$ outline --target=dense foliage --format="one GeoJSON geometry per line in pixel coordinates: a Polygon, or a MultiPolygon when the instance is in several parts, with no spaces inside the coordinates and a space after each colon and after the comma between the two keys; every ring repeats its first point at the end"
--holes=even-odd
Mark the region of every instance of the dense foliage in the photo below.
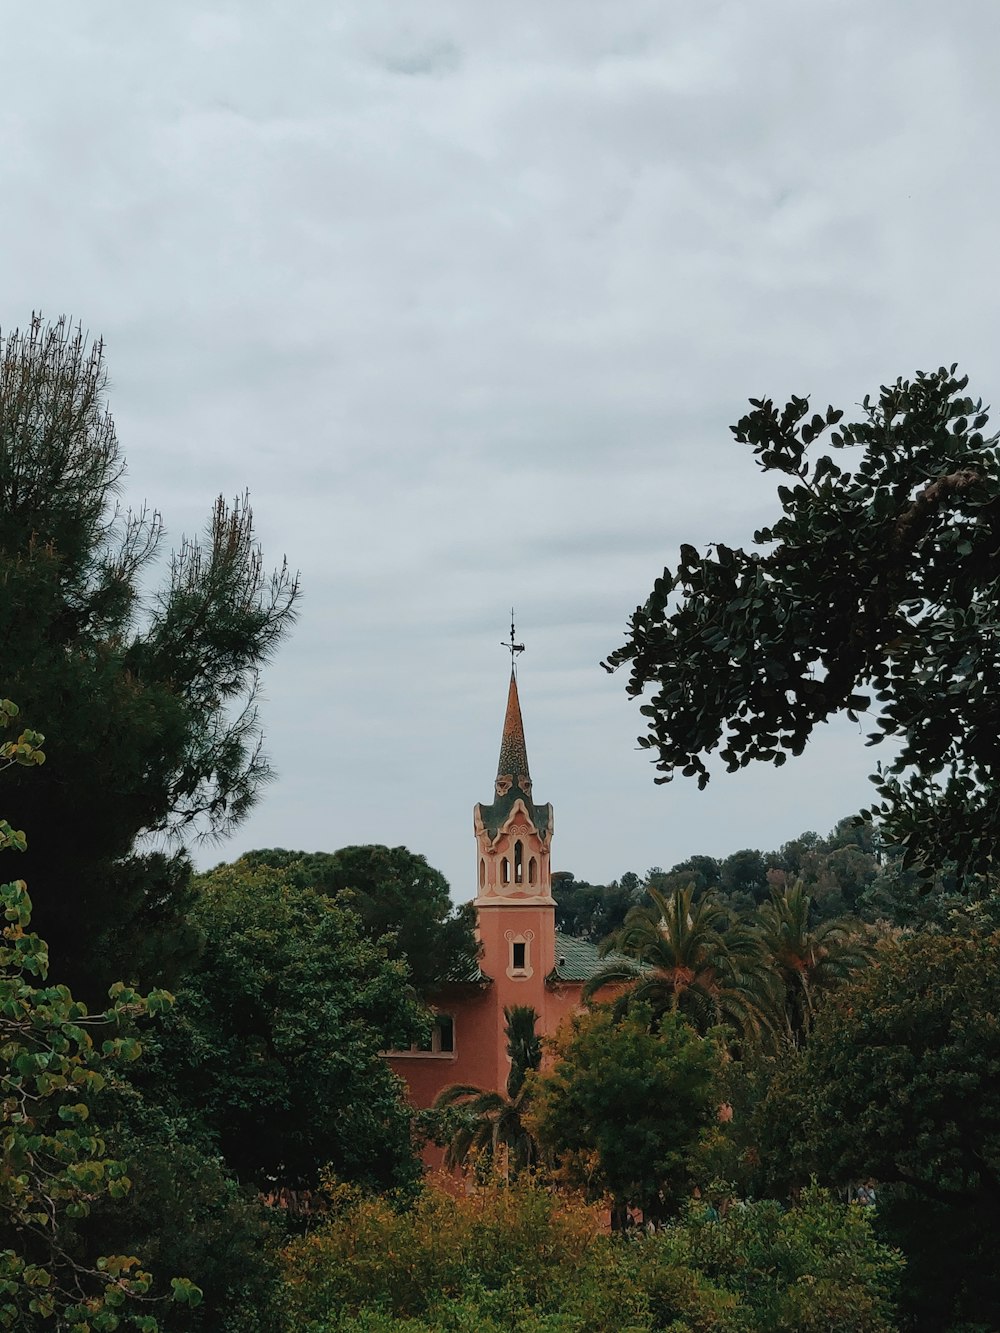
{"type": "Polygon", "coordinates": [[[54,739],[51,766],[28,781],[12,779],[8,805],[14,823],[59,836],[36,836],[23,864],[35,898],[37,927],[49,943],[56,971],[89,998],[97,998],[118,974],[149,984],[174,980],[199,944],[186,922],[189,868],[182,852],[137,855],[136,838],[149,833],[226,832],[246,814],[269,770],[262,754],[255,702],[259,673],[292,622],[298,586],[285,567],[266,572],[246,500],[216,501],[204,539],[185,539],[171,560],[164,587],[152,590],[164,525],[156,511],[121,512],[116,496],[125,466],[105,397],[104,351],[62,321],[48,326],[38,321],[0,340],[0,637],[4,650],[5,688],[31,717],[44,717],[54,739]]]}
{"type": "Polygon", "coordinates": [[[372,940],[386,939],[391,955],[406,962],[412,984],[422,991],[447,978],[463,978],[475,973],[478,945],[474,934],[475,918],[471,903],[454,908],[446,879],[421,856],[401,847],[365,845],[344,847],[333,853],[308,853],[275,849],[246,852],[237,864],[250,868],[264,866],[281,871],[285,884],[314,889],[349,907],[358,916],[365,936],[372,940]]]}
{"type": "Polygon", "coordinates": [[[929,1330],[962,1323],[991,1325],[1000,1310],[1000,1282],[995,1261],[1000,1239],[1000,936],[926,934],[882,946],[876,965],[822,1008],[805,1051],[777,1072],[756,1114],[762,1153],[792,1181],[814,1172],[839,1185],[870,1177],[878,1182],[880,1228],[912,1258],[907,1301],[920,1328],[929,1330]]]}
{"type": "Polygon", "coordinates": [[[415,1167],[402,1085],[378,1054],[384,1049],[406,1047],[426,1030],[427,1016],[408,989],[404,964],[388,958],[381,944],[364,939],[354,914],[313,889],[289,887],[280,871],[237,864],[216,869],[199,881],[200,896],[193,915],[207,942],[201,961],[179,990],[175,1009],[156,1044],[157,1100],[175,1099],[208,1130],[231,1171],[261,1188],[315,1185],[320,1168],[329,1162],[346,1179],[378,1187],[401,1187],[413,1181],[415,1167]]]}
{"type": "Polygon", "coordinates": [[[696,1206],[681,1221],[655,1235],[616,1241],[602,1228],[598,1208],[558,1197],[525,1180],[510,1188],[487,1187],[468,1197],[430,1186],[407,1212],[343,1189],[333,1191],[333,1216],[285,1251],[289,1328],[298,1333],[472,1333],[607,1333],[608,1328],[633,1333],[889,1333],[899,1257],[874,1239],[866,1212],[833,1203],[819,1190],[806,1195],[801,1208],[786,1212],[774,1204],[749,1205],[720,1220],[696,1206]]]}
{"type": "MultiPolygon", "coordinates": [[[[92,1258],[80,1251],[77,1228],[97,1200],[123,1198],[132,1186],[124,1164],[107,1153],[102,1124],[92,1114],[92,1105],[118,1064],[135,1059],[142,1051],[132,1029],[140,1015],[162,1013],[172,1001],[164,991],[144,997],[120,983],[112,986],[106,1011],[93,1015],[61,984],[46,984],[49,957],[44,942],[30,930],[31,904],[23,879],[0,885],[0,903],[4,924],[0,933],[0,1122],[3,1126],[3,1159],[0,1174],[0,1326],[28,1330],[54,1326],[78,1333],[119,1327],[122,1318],[144,1333],[156,1333],[158,1324],[149,1307],[165,1298],[153,1290],[153,1277],[133,1254],[99,1254],[92,1258]]],[[[0,746],[0,767],[37,768],[45,759],[42,734],[27,729],[0,746]]],[[[26,835],[0,820],[0,849],[25,850],[26,835]]],[[[202,1293],[186,1279],[173,1279],[174,1300],[196,1305],[202,1293]]],[[[5,699],[0,702],[0,726],[8,727],[18,715],[17,707],[5,699]]]]}
{"type": "Polygon", "coordinates": [[[658,1217],[676,1208],[695,1183],[693,1168],[697,1150],[717,1114],[723,1053],[718,1042],[701,1037],[676,1013],[667,1012],[651,1027],[651,1010],[636,1006],[620,1020],[607,1008],[575,1016],[556,1042],[552,1067],[531,1079],[532,1103],[530,1121],[565,1182],[614,1197],[617,1225],[622,1225],[624,1205],[631,1201],[649,1217],[658,1217]]]}
{"type": "Polygon", "coordinates": [[[608,939],[602,951],[613,955],[584,987],[584,998],[593,996],[610,984],[624,987],[614,1006],[621,1013],[636,1002],[648,1004],[655,1018],[667,1011],[681,1012],[701,1034],[726,1021],[737,1033],[755,1036],[774,1023],[776,988],[758,941],[749,930],[736,926],[714,894],[703,894],[696,902],[692,885],[666,897],[653,888],[648,889],[649,906],[633,906],[620,929],[608,939]]]}
{"type": "Polygon", "coordinates": [[[839,409],[809,416],[808,399],[793,397],[781,411],[762,398],[733,430],[738,442],[749,445],[762,469],[788,479],[777,488],[782,517],[754,535],[759,550],[732,549],[720,543],[706,555],[682,544],[677,571],[665,570],[631,620],[629,639],[605,663],[611,670],[628,663],[632,697],[652,687],[652,701],[641,705],[650,727],[639,743],[653,751],[662,782],[680,772],[706,785],[713,751],[732,772],[756,760],[777,764],[802,751],[816,726],[842,711],[853,718],[876,702],[879,709],[871,744],[891,737],[900,744],[877,782],[875,814],[908,858],[929,868],[952,859],[961,874],[990,873],[1000,836],[1000,809],[993,795],[1000,772],[1000,642],[996,634],[1000,580],[1000,459],[996,436],[984,437],[988,415],[952,367],[882,387],[876,400],[865,396],[861,420],[843,425],[839,409]],[[837,460],[848,450],[858,451],[850,471],[837,460]]]}

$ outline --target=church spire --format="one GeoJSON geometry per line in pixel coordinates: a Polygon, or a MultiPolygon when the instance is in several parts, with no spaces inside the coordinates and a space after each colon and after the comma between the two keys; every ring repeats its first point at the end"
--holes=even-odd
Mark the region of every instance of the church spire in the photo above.
{"type": "Polygon", "coordinates": [[[497,773],[496,788],[498,796],[505,794],[512,785],[520,788],[526,795],[530,795],[531,787],[523,725],[517,688],[516,676],[512,667],[497,773]]]}

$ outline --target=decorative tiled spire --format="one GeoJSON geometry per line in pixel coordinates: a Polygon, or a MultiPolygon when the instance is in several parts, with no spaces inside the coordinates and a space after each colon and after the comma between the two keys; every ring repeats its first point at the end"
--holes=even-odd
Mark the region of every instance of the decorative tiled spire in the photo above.
{"type": "Polygon", "coordinates": [[[510,788],[512,784],[520,788],[526,795],[530,795],[531,786],[523,727],[515,674],[512,669],[497,773],[496,788],[498,796],[504,795],[510,788]]]}

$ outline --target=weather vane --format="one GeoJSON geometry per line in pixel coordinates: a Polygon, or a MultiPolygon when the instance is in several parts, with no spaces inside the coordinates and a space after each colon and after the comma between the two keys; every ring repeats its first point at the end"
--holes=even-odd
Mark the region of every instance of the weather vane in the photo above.
{"type": "Polygon", "coordinates": [[[526,650],[524,645],[515,641],[514,609],[512,608],[511,613],[510,642],[501,641],[501,646],[505,647],[511,654],[512,666],[512,671],[514,668],[516,656],[526,650]]]}

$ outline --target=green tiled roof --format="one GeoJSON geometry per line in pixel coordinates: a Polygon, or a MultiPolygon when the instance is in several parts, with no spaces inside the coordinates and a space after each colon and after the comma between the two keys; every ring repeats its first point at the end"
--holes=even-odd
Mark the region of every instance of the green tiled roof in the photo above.
{"type": "Polygon", "coordinates": [[[464,965],[457,965],[435,984],[447,983],[468,984],[492,984],[492,978],[485,974],[479,966],[478,962],[464,965]]]}
{"type": "Polygon", "coordinates": [[[575,938],[556,932],[555,938],[556,965],[551,974],[553,980],[585,982],[595,975],[604,967],[619,960],[614,954],[602,958],[597,946],[587,941],[575,938]]]}
{"type": "Polygon", "coordinates": [[[503,796],[499,796],[490,805],[482,804],[478,807],[483,823],[491,838],[495,837],[506,821],[518,799],[523,801],[532,824],[540,836],[544,837],[551,824],[551,806],[547,804],[536,805],[525,791],[516,782],[503,796]]]}

